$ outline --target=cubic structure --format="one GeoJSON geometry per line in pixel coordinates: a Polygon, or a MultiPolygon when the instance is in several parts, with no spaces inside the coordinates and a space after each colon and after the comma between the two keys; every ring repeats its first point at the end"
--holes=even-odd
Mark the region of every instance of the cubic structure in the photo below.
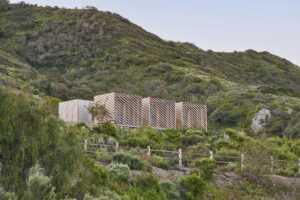
{"type": "Polygon", "coordinates": [[[89,106],[93,105],[93,101],[90,101],[77,99],[75,100],[74,100],[62,102],[59,103],[59,118],[63,120],[68,123],[74,123],[83,122],[90,125],[93,123],[92,117],[88,110],[89,106]]]}
{"type": "Polygon", "coordinates": [[[96,124],[108,121],[118,126],[129,127],[138,127],[142,125],[142,98],[141,96],[122,93],[117,93],[113,92],[113,93],[104,94],[100,95],[94,97],[94,101],[95,105],[103,105],[108,112],[108,113],[105,117],[104,115],[102,122],[96,119],[95,117],[94,122],[96,124]]]}
{"type": "Polygon", "coordinates": [[[143,99],[143,125],[148,126],[159,129],[174,128],[176,128],[175,107],[175,101],[149,97],[143,99]]]}
{"type": "Polygon", "coordinates": [[[189,127],[193,127],[207,131],[207,110],[206,105],[196,104],[197,103],[178,102],[180,103],[176,103],[176,127],[179,128],[189,127]]]}

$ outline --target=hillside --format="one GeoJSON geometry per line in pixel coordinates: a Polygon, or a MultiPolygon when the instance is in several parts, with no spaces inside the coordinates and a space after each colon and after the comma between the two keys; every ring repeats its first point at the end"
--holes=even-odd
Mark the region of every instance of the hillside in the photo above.
{"type": "Polygon", "coordinates": [[[0,7],[0,80],[2,85],[18,88],[44,97],[49,96],[55,97],[65,100],[77,98],[91,99],[95,94],[111,91],[117,91],[133,93],[145,96],[153,96],[171,99],[207,103],[209,111],[209,131],[213,132],[228,127],[233,127],[240,131],[244,130],[250,135],[254,134],[250,127],[251,120],[260,108],[270,109],[273,117],[268,122],[263,132],[272,135],[295,137],[300,136],[300,68],[286,60],[266,52],[257,52],[253,50],[229,53],[204,51],[189,43],[184,43],[165,41],[133,24],[119,15],[100,11],[93,8],[81,9],[68,9],[45,7],[23,4],[7,4],[5,0],[1,0],[0,7]]]}
{"type": "Polygon", "coordinates": [[[103,123],[92,130],[83,124],[68,126],[52,114],[47,106],[43,105],[30,95],[13,89],[8,89],[0,86],[0,162],[0,199],[7,200],[26,199],[45,199],[54,200],[58,199],[99,200],[191,200],[203,199],[208,200],[257,199],[280,199],[298,200],[300,196],[300,176],[298,162],[300,154],[300,139],[290,140],[285,138],[271,137],[264,141],[241,135],[231,129],[227,129],[226,133],[229,138],[225,140],[224,135],[212,136],[200,130],[194,129],[176,129],[158,130],[147,127],[142,127],[135,130],[121,129],[115,127],[109,123],[103,123]],[[201,153],[204,157],[199,157],[183,153],[182,168],[178,163],[176,151],[180,148],[185,152],[201,153]],[[103,143],[116,144],[116,140],[120,144],[118,152],[110,145],[103,143]],[[245,155],[244,166],[239,162],[241,153],[245,155]],[[85,139],[89,144],[85,152],[82,143],[85,139]],[[147,155],[145,150],[149,144],[151,148],[151,154],[147,155]],[[214,151],[214,160],[209,159],[209,151],[214,151]],[[274,160],[274,167],[269,161],[270,155],[274,160]],[[167,148],[170,151],[156,152],[167,148]]]}

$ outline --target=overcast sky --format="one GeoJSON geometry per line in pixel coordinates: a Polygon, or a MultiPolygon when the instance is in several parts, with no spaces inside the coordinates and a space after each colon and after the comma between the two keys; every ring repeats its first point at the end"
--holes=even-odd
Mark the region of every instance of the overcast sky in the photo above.
{"type": "MultiPolygon", "coordinates": [[[[166,40],[189,42],[196,44],[199,48],[217,51],[243,51],[249,49],[253,49],[259,51],[266,51],[287,59],[300,66],[300,0],[26,0],[24,1],[32,4],[56,6],[69,8],[91,6],[97,7],[100,10],[117,13],[134,23],[155,34],[166,40]]],[[[11,3],[19,2],[19,0],[10,0],[11,3]]]]}

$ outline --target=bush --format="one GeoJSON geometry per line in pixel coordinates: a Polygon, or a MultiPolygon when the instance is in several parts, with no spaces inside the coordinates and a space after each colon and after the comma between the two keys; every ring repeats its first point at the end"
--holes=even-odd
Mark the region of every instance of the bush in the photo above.
{"type": "Polygon", "coordinates": [[[212,180],[213,178],[214,169],[217,167],[215,160],[211,160],[208,158],[203,158],[201,159],[196,161],[195,164],[196,167],[199,171],[201,178],[203,178],[205,180],[212,180]]]}
{"type": "Polygon", "coordinates": [[[100,134],[103,134],[114,137],[115,138],[117,138],[118,134],[118,132],[115,126],[112,124],[108,122],[105,122],[93,128],[93,130],[100,134]]]}
{"type": "Polygon", "coordinates": [[[142,161],[139,157],[130,155],[129,153],[123,152],[119,152],[114,154],[112,159],[113,161],[114,162],[126,164],[128,165],[130,169],[137,170],[146,170],[148,164],[144,161],[142,161]]]}
{"type": "Polygon", "coordinates": [[[206,191],[206,189],[207,187],[205,182],[198,176],[193,174],[194,175],[189,175],[181,179],[179,183],[183,188],[185,191],[185,196],[187,200],[195,200],[202,199],[206,191]]]}
{"type": "Polygon", "coordinates": [[[156,159],[154,160],[152,165],[159,168],[167,170],[171,169],[170,168],[169,162],[165,160],[162,159],[164,158],[157,156],[155,156],[156,159]]]}
{"type": "Polygon", "coordinates": [[[56,199],[55,189],[51,184],[51,178],[44,175],[43,170],[37,163],[35,166],[30,169],[29,176],[27,179],[26,184],[26,189],[23,196],[23,199],[34,199],[38,197],[42,199],[56,199]]]}
{"type": "Polygon", "coordinates": [[[13,194],[15,193],[7,192],[0,186],[0,199],[7,200],[15,200],[19,199],[17,197],[17,195],[13,194]]]}
{"type": "Polygon", "coordinates": [[[162,188],[159,183],[157,178],[156,178],[152,175],[143,175],[137,179],[133,187],[129,188],[128,193],[128,194],[130,197],[130,199],[138,199],[157,200],[167,200],[166,196],[162,189],[162,188]]]}
{"type": "Polygon", "coordinates": [[[45,170],[45,176],[53,176],[52,183],[55,188],[56,193],[60,195],[69,184],[71,176],[75,174],[83,158],[82,147],[79,143],[72,127],[67,127],[63,122],[52,115],[48,109],[33,98],[27,96],[15,91],[0,88],[0,130],[1,136],[0,141],[1,145],[0,156],[3,166],[1,172],[1,184],[6,191],[15,192],[19,197],[22,188],[26,188],[27,183],[25,181],[29,171],[38,161],[45,170]]]}
{"type": "Polygon", "coordinates": [[[169,182],[163,182],[160,184],[164,192],[165,193],[168,200],[179,200],[180,198],[180,194],[177,190],[173,183],[169,182]]]}
{"type": "Polygon", "coordinates": [[[163,148],[162,143],[162,134],[153,128],[149,127],[141,127],[132,133],[128,134],[123,134],[121,137],[123,136],[123,140],[119,142],[121,143],[119,144],[127,146],[136,147],[147,148],[148,144],[149,145],[154,149],[161,149],[163,148]]]}
{"type": "Polygon", "coordinates": [[[129,165],[123,164],[119,164],[111,163],[107,168],[109,174],[111,178],[115,181],[120,182],[124,182],[124,183],[128,182],[132,179],[132,175],[130,170],[128,166],[129,165]]]}
{"type": "Polygon", "coordinates": [[[71,187],[69,192],[68,193],[72,198],[79,199],[83,199],[83,198],[86,193],[90,193],[93,196],[97,196],[101,194],[101,192],[99,189],[107,184],[109,180],[107,170],[100,166],[95,164],[94,160],[90,159],[87,155],[86,157],[85,155],[84,160],[82,167],[84,169],[80,169],[78,176],[74,177],[76,181],[71,187]]]}
{"type": "Polygon", "coordinates": [[[152,175],[144,175],[140,177],[139,177],[136,182],[136,186],[146,190],[152,189],[156,191],[156,192],[160,192],[162,190],[161,186],[160,186],[157,178],[152,175]]]}
{"type": "Polygon", "coordinates": [[[275,172],[277,175],[286,176],[294,176],[295,174],[295,172],[291,169],[284,169],[280,168],[280,169],[275,170],[275,172]]]}

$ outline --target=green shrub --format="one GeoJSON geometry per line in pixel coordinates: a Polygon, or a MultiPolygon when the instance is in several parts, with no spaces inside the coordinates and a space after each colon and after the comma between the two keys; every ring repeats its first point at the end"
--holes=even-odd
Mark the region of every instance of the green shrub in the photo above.
{"type": "Polygon", "coordinates": [[[111,163],[107,168],[109,174],[111,178],[115,181],[120,182],[124,182],[124,183],[128,182],[132,179],[132,175],[130,170],[128,166],[129,165],[123,164],[119,164],[111,163]]]}
{"type": "Polygon", "coordinates": [[[114,137],[115,138],[119,137],[118,136],[118,132],[115,126],[112,124],[108,122],[105,122],[93,128],[93,130],[97,132],[98,134],[102,134],[114,137]]]}
{"type": "Polygon", "coordinates": [[[295,172],[291,169],[284,169],[280,168],[280,169],[275,170],[275,172],[277,175],[286,176],[294,176],[295,174],[295,172]]]}
{"type": "Polygon", "coordinates": [[[126,164],[128,165],[130,169],[137,170],[146,170],[147,166],[147,164],[146,162],[141,160],[139,157],[130,155],[129,153],[123,152],[118,152],[114,154],[112,160],[114,162],[126,164]]]}
{"type": "Polygon", "coordinates": [[[159,200],[167,200],[166,195],[163,191],[159,183],[157,178],[156,178],[152,175],[143,175],[137,179],[133,185],[133,187],[129,188],[128,193],[127,193],[131,200],[132,199],[159,200]]]}
{"type": "Polygon", "coordinates": [[[176,188],[173,183],[169,182],[163,182],[160,184],[164,192],[165,193],[168,200],[179,200],[180,198],[180,194],[176,188]]]}
{"type": "Polygon", "coordinates": [[[157,156],[155,156],[156,160],[155,159],[152,165],[159,168],[167,170],[171,169],[170,168],[169,162],[165,160],[162,159],[164,158],[157,156]]]}
{"type": "Polygon", "coordinates": [[[152,175],[142,175],[142,176],[138,178],[136,182],[136,186],[146,190],[151,189],[152,189],[158,192],[162,190],[160,185],[159,184],[158,179],[152,175]]]}
{"type": "Polygon", "coordinates": [[[7,200],[16,200],[18,199],[17,195],[13,194],[15,193],[10,192],[6,192],[3,188],[3,187],[0,186],[0,199],[7,200]]]}
{"type": "Polygon", "coordinates": [[[1,184],[6,191],[15,192],[19,197],[22,188],[26,188],[25,176],[26,178],[29,171],[38,161],[45,170],[45,176],[53,176],[52,182],[57,194],[62,194],[69,184],[73,175],[75,174],[83,158],[82,147],[79,143],[73,127],[68,127],[60,120],[51,114],[47,107],[41,105],[40,102],[19,92],[7,90],[0,87],[0,130],[1,136],[0,141],[1,145],[0,155],[1,161],[4,165],[1,171],[1,184]]]}
{"type": "Polygon", "coordinates": [[[208,158],[203,158],[199,160],[196,160],[195,165],[195,166],[199,171],[201,178],[203,178],[205,180],[212,180],[213,178],[214,169],[217,167],[215,160],[212,160],[208,158]]]}
{"type": "Polygon", "coordinates": [[[42,199],[56,199],[55,189],[51,184],[51,178],[44,175],[43,170],[37,163],[36,165],[31,168],[29,174],[29,175],[26,181],[26,189],[25,191],[22,199],[28,200],[30,199],[34,199],[38,197],[42,199]]]}
{"type": "Polygon", "coordinates": [[[82,199],[86,193],[90,193],[92,196],[96,196],[100,195],[101,191],[99,189],[107,184],[109,179],[108,180],[108,175],[107,170],[100,166],[96,165],[95,164],[94,160],[91,159],[87,156],[85,156],[82,168],[79,172],[77,176],[75,177],[77,181],[75,183],[70,189],[69,193],[72,198],[78,199],[82,199]]]}
{"type": "Polygon", "coordinates": [[[154,149],[162,149],[163,147],[162,142],[163,142],[162,138],[162,134],[153,128],[149,127],[141,127],[132,133],[128,134],[124,134],[119,137],[123,137],[119,144],[127,146],[136,147],[147,148],[148,144],[149,145],[154,149]]]}
{"type": "Polygon", "coordinates": [[[205,182],[198,176],[193,174],[194,175],[189,175],[181,179],[179,183],[182,186],[185,191],[185,198],[188,200],[195,200],[202,199],[206,191],[207,186],[205,182]]]}

